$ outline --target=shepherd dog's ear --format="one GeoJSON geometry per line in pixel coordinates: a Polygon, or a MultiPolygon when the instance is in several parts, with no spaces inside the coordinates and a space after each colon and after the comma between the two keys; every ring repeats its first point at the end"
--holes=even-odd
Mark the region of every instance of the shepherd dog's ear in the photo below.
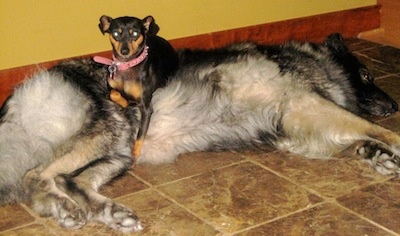
{"type": "Polygon", "coordinates": [[[103,34],[108,33],[109,33],[110,26],[113,19],[111,17],[104,15],[100,17],[100,21],[99,26],[98,24],[100,30],[103,34]]]}
{"type": "Polygon", "coordinates": [[[348,49],[344,42],[344,40],[341,34],[337,33],[335,33],[326,37],[324,41],[324,45],[325,45],[335,52],[340,53],[344,53],[348,52],[348,49]]]}
{"type": "Polygon", "coordinates": [[[151,16],[148,16],[143,19],[144,27],[145,25],[147,35],[155,35],[157,34],[159,30],[159,26],[155,23],[155,19],[151,16]]]}

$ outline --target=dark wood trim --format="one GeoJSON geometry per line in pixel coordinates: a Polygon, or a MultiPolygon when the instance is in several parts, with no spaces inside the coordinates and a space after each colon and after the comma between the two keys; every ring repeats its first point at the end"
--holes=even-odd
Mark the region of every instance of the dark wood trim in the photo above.
{"type": "MultiPolygon", "coordinates": [[[[276,44],[289,40],[312,41],[318,42],[322,41],[326,35],[336,32],[340,32],[345,37],[355,37],[361,32],[375,29],[380,27],[380,5],[375,6],[366,7],[336,12],[283,21],[264,24],[211,33],[170,40],[171,44],[176,48],[212,48],[222,46],[234,42],[251,40],[261,43],[276,44]]],[[[2,104],[6,98],[11,92],[13,87],[19,83],[27,76],[39,68],[47,68],[55,64],[60,62],[60,60],[49,62],[9,69],[4,70],[0,70],[0,104],[2,104]]],[[[94,54],[111,57],[111,51],[94,54]]]]}
{"type": "Polygon", "coordinates": [[[252,40],[257,42],[270,44],[281,43],[288,40],[313,41],[318,42],[322,41],[328,34],[339,32],[346,37],[355,37],[360,33],[368,30],[375,29],[380,27],[380,10],[381,6],[377,5],[374,6],[354,9],[300,18],[246,27],[207,34],[198,35],[179,39],[170,40],[171,44],[177,48],[187,47],[198,48],[212,48],[222,46],[231,43],[241,41],[252,40]]]}

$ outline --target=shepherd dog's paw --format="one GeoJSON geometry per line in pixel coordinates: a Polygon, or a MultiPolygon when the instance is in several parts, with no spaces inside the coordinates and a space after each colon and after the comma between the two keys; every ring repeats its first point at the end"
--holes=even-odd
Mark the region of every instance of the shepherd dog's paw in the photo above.
{"type": "Polygon", "coordinates": [[[362,146],[357,149],[357,154],[361,155],[367,163],[369,163],[375,170],[381,174],[386,175],[394,174],[399,175],[400,173],[400,157],[391,151],[390,148],[383,144],[372,141],[366,141],[362,146]]]}
{"type": "Polygon", "coordinates": [[[97,216],[95,216],[95,220],[102,222],[111,228],[116,229],[120,231],[125,233],[130,232],[134,232],[139,231],[143,229],[143,227],[137,216],[128,208],[122,205],[110,202],[105,203],[102,211],[97,213],[97,216]]]}

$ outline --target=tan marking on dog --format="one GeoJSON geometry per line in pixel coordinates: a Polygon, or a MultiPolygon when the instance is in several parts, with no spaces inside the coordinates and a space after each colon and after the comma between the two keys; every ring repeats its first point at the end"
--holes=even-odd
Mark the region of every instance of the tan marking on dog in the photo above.
{"type": "Polygon", "coordinates": [[[128,106],[128,102],[121,94],[121,93],[115,90],[111,90],[110,95],[110,99],[117,104],[124,108],[126,108],[128,106]]]}
{"type": "Polygon", "coordinates": [[[139,139],[138,139],[134,142],[134,146],[132,154],[135,159],[137,159],[140,155],[142,147],[144,142],[143,138],[139,139]]]}
{"type": "Polygon", "coordinates": [[[110,41],[113,47],[118,54],[119,57],[124,58],[129,58],[133,56],[137,51],[140,45],[143,43],[144,39],[143,35],[140,35],[136,41],[131,41],[133,42],[128,43],[129,53],[128,55],[122,55],[121,53],[122,43],[116,40],[111,36],[113,35],[109,35],[110,39],[110,41]]]}
{"type": "Polygon", "coordinates": [[[132,52],[135,53],[136,53],[138,48],[142,43],[144,39],[143,35],[141,34],[136,41],[132,41],[130,44],[130,49],[132,49],[132,52]]]}
{"type": "Polygon", "coordinates": [[[112,45],[116,52],[120,55],[120,51],[121,47],[122,44],[118,41],[114,39],[114,37],[110,34],[109,33],[109,38],[112,45]]]}
{"type": "Polygon", "coordinates": [[[125,81],[124,84],[124,92],[136,100],[139,101],[142,96],[143,92],[142,86],[141,86],[140,82],[139,82],[135,80],[130,80],[132,81],[125,81]]]}
{"type": "Polygon", "coordinates": [[[133,54],[137,53],[139,47],[142,43],[144,39],[143,35],[140,35],[136,41],[133,41],[128,44],[129,49],[130,53],[125,57],[129,57],[133,56],[133,54]]]}
{"type": "Polygon", "coordinates": [[[103,145],[104,139],[103,135],[99,134],[98,135],[87,137],[85,137],[77,143],[71,151],[66,153],[62,156],[50,163],[50,165],[43,170],[40,174],[40,178],[43,180],[54,180],[57,175],[64,174],[70,174],[74,172],[74,171],[87,165],[94,160],[95,160],[100,156],[105,154],[105,150],[103,145]]]}
{"type": "Polygon", "coordinates": [[[124,86],[124,81],[121,77],[117,76],[113,77],[115,78],[109,78],[108,80],[108,84],[109,84],[111,88],[121,91],[123,90],[124,86]]]}

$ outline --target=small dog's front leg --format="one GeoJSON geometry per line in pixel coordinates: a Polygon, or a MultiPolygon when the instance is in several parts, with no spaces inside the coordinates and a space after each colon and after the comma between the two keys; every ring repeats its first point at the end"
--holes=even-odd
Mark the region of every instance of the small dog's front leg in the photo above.
{"type": "Polygon", "coordinates": [[[132,153],[134,158],[138,158],[141,152],[141,148],[142,148],[145,137],[146,136],[150,121],[151,115],[153,111],[151,106],[150,105],[147,109],[144,105],[141,110],[142,112],[141,122],[141,126],[138,133],[137,138],[135,141],[133,149],[133,153],[132,153]]]}
{"type": "Polygon", "coordinates": [[[128,103],[127,99],[124,98],[121,94],[121,93],[113,89],[112,91],[111,89],[110,95],[110,99],[117,104],[123,107],[124,108],[126,108],[127,107],[129,103],[128,103]]]}

